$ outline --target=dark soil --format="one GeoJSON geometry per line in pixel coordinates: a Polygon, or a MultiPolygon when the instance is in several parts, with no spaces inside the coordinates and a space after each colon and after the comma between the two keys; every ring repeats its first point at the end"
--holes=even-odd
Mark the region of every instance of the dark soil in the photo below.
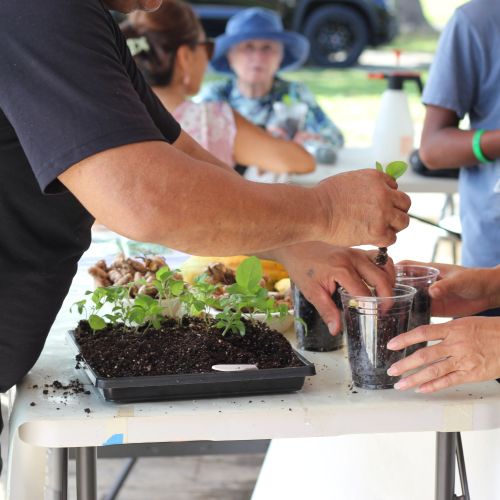
{"type": "MultiPolygon", "coordinates": [[[[265,324],[258,322],[246,322],[246,333],[243,337],[238,334],[228,333],[223,337],[214,320],[185,317],[179,322],[173,319],[166,319],[159,330],[139,328],[139,331],[119,325],[93,333],[86,321],[80,321],[75,333],[75,337],[80,347],[81,355],[98,376],[106,378],[163,375],[214,372],[211,368],[213,364],[256,364],[260,369],[302,366],[285,337],[279,333],[268,328],[265,324]]],[[[82,361],[78,356],[76,361],[82,361]]]]}
{"type": "Polygon", "coordinates": [[[349,357],[354,384],[359,387],[370,389],[392,388],[399,378],[389,376],[386,372],[389,367],[404,356],[404,351],[391,351],[386,348],[387,344],[391,339],[407,330],[409,311],[401,310],[391,310],[386,313],[377,312],[377,334],[374,345],[367,345],[366,341],[362,334],[362,316],[355,307],[349,307],[345,317],[346,322],[349,357]]]}
{"type": "MultiPolygon", "coordinates": [[[[323,352],[336,350],[341,348],[343,344],[343,335],[340,333],[335,336],[330,335],[328,328],[315,308],[304,296],[297,287],[293,286],[293,297],[295,316],[301,319],[303,323],[297,321],[295,324],[295,329],[297,337],[297,344],[300,349],[323,352]]],[[[337,290],[332,298],[340,309],[341,308],[340,297],[337,290]]]]}
{"type": "MultiPolygon", "coordinates": [[[[412,307],[409,326],[408,330],[411,330],[420,326],[429,324],[431,316],[431,298],[428,292],[428,287],[417,288],[417,292],[414,297],[412,307]]],[[[427,345],[427,342],[423,342],[409,347],[406,350],[406,357],[412,354],[417,350],[427,345]]]]}
{"type": "Polygon", "coordinates": [[[375,264],[378,266],[383,266],[387,264],[388,258],[388,251],[387,247],[379,247],[378,249],[378,253],[375,259],[375,264]]]}

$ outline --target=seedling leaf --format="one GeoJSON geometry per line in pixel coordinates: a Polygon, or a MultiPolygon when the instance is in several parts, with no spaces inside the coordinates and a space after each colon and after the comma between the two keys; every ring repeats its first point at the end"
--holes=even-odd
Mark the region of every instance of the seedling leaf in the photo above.
{"type": "Polygon", "coordinates": [[[262,266],[260,261],[257,257],[253,256],[244,260],[238,267],[236,271],[236,281],[240,288],[250,292],[254,292],[258,290],[260,282],[263,276],[262,266]]]}
{"type": "Polygon", "coordinates": [[[93,314],[89,316],[88,321],[91,328],[95,331],[104,329],[106,326],[106,322],[101,317],[94,314],[93,314]]]}
{"type": "Polygon", "coordinates": [[[402,176],[406,171],[408,167],[408,166],[405,162],[401,161],[393,161],[386,166],[386,173],[392,177],[392,178],[396,179],[402,176]]]}

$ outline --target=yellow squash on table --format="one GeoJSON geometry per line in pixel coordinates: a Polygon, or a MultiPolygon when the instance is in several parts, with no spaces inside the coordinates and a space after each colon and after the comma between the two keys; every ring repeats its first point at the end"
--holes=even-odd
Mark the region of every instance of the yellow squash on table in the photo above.
{"type": "MultiPolygon", "coordinates": [[[[196,277],[206,272],[208,266],[212,264],[222,263],[227,267],[235,271],[241,262],[249,257],[241,255],[239,256],[222,257],[204,256],[192,256],[181,265],[180,270],[185,281],[189,283],[193,283],[196,277]]],[[[288,274],[285,268],[279,263],[275,261],[260,259],[263,269],[263,274],[267,279],[266,285],[270,290],[274,290],[274,284],[278,281],[284,278],[288,278],[288,274]]]]}

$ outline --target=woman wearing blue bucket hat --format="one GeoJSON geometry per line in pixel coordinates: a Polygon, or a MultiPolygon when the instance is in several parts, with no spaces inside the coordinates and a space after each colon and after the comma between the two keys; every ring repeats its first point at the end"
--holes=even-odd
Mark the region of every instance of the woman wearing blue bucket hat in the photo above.
{"type": "Polygon", "coordinates": [[[236,110],[255,124],[280,133],[302,144],[317,157],[320,162],[331,163],[335,161],[337,151],[343,144],[343,136],[337,126],[330,120],[319,106],[310,90],[302,83],[285,81],[277,76],[277,72],[299,68],[306,60],[309,53],[309,42],[302,35],[284,30],[281,19],[276,12],[261,8],[249,8],[238,13],[228,20],[225,33],[217,38],[214,55],[211,62],[212,68],[219,72],[232,74],[231,78],[206,85],[200,97],[205,101],[226,101],[236,110]],[[299,103],[294,110],[295,114],[303,112],[297,128],[283,127],[281,116],[299,103]]]}

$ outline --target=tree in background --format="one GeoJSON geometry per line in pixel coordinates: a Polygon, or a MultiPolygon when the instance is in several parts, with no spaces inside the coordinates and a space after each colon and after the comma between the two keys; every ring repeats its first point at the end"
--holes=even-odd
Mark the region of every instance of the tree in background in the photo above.
{"type": "Polygon", "coordinates": [[[436,33],[436,30],[426,19],[420,0],[396,0],[397,13],[400,31],[404,32],[436,33]]]}

